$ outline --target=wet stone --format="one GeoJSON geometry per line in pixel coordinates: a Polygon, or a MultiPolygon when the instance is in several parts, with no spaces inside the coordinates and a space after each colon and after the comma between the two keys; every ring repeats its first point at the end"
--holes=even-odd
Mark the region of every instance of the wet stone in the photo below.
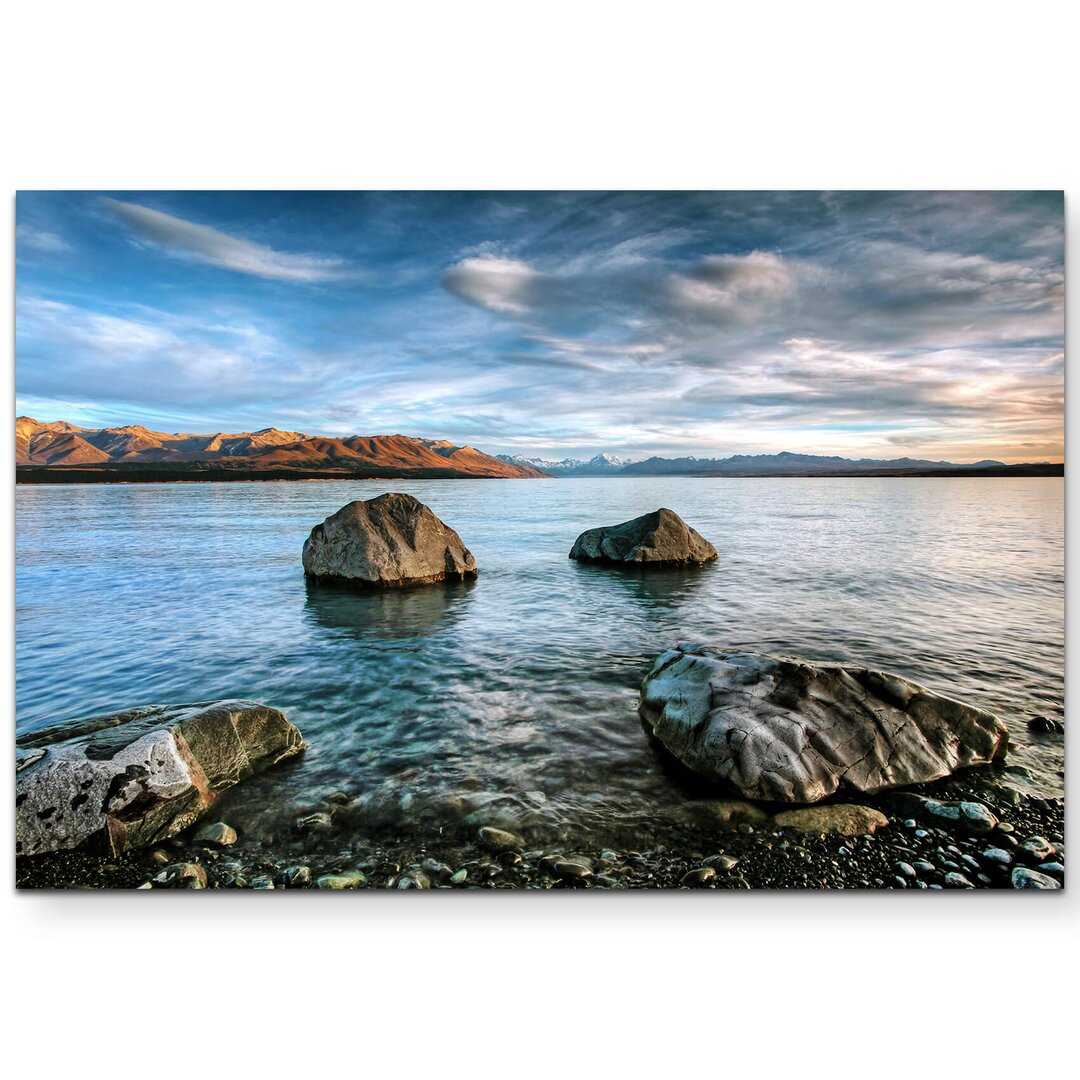
{"type": "Polygon", "coordinates": [[[705,865],[713,868],[718,871],[728,871],[732,869],[737,865],[739,860],[733,856],[726,854],[717,854],[704,860],[705,865]]]}
{"type": "Polygon", "coordinates": [[[215,822],[204,826],[198,830],[194,838],[196,842],[224,846],[233,845],[237,840],[237,834],[234,829],[224,822],[215,822]]]}
{"type": "Polygon", "coordinates": [[[1011,873],[1011,882],[1014,889],[1058,889],[1062,887],[1061,883],[1048,875],[1039,872],[1026,867],[1016,867],[1011,873]]]}
{"type": "Polygon", "coordinates": [[[974,885],[967,877],[960,873],[956,872],[950,872],[945,875],[944,883],[947,888],[958,889],[973,889],[974,885]]]}
{"type": "Polygon", "coordinates": [[[478,830],[477,838],[480,844],[489,850],[496,852],[509,851],[519,851],[524,848],[525,843],[522,837],[512,832],[491,826],[483,826],[478,830]]]}
{"type": "Polygon", "coordinates": [[[341,890],[356,889],[366,884],[366,877],[361,871],[348,871],[339,873],[320,876],[316,882],[317,887],[321,889],[341,890]]]}
{"type": "Polygon", "coordinates": [[[1029,719],[1027,724],[1028,730],[1035,733],[1052,734],[1064,734],[1064,726],[1059,721],[1043,716],[1036,716],[1029,719]]]}
{"type": "Polygon", "coordinates": [[[258,875],[250,879],[248,887],[254,890],[274,890],[276,887],[272,877],[265,875],[258,875]]]}
{"type": "Polygon", "coordinates": [[[1022,842],[1017,851],[1017,858],[1028,863],[1036,863],[1050,861],[1056,852],[1052,844],[1045,838],[1041,836],[1033,836],[1022,842]]]}
{"type": "Polygon", "coordinates": [[[1063,882],[1065,870],[1064,865],[1058,862],[1047,862],[1038,865],[1036,868],[1037,872],[1053,877],[1063,882]]]}
{"type": "Polygon", "coordinates": [[[558,860],[552,866],[552,870],[555,875],[561,878],[568,879],[583,879],[592,876],[592,872],[589,867],[580,862],[576,861],[558,860]]]}
{"type": "Polygon", "coordinates": [[[190,862],[170,864],[152,879],[155,887],[186,889],[205,889],[207,885],[207,875],[205,870],[201,865],[190,862]]]}
{"type": "Polygon", "coordinates": [[[319,811],[296,819],[296,828],[300,831],[328,831],[332,826],[332,819],[330,813],[319,811]]]}
{"type": "Polygon", "coordinates": [[[1013,858],[1010,852],[1001,848],[992,847],[982,851],[982,857],[985,862],[1001,868],[1008,868],[1013,863],[1013,858]]]}
{"type": "Polygon", "coordinates": [[[716,870],[711,866],[704,866],[692,870],[683,875],[681,882],[682,886],[691,888],[704,886],[716,877],[716,870]]]}
{"type": "Polygon", "coordinates": [[[448,865],[432,858],[426,858],[421,864],[421,870],[430,877],[433,881],[445,881],[452,877],[453,871],[448,865]]]}
{"type": "Polygon", "coordinates": [[[282,876],[284,888],[301,888],[308,887],[312,884],[313,878],[312,872],[309,866],[301,865],[288,867],[284,872],[282,876]]]}

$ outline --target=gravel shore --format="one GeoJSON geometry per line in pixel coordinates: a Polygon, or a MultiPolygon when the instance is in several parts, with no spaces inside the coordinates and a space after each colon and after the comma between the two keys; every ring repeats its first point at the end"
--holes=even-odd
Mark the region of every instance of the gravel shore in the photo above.
{"type": "Polygon", "coordinates": [[[989,813],[955,821],[907,817],[890,796],[859,799],[858,806],[874,808],[889,820],[870,835],[812,835],[768,820],[763,824],[741,823],[727,828],[667,823],[639,838],[636,846],[582,842],[543,843],[496,825],[462,825],[432,837],[402,832],[365,836],[354,827],[334,829],[331,804],[322,830],[297,822],[295,839],[269,847],[235,834],[213,818],[152,849],[122,860],[67,853],[17,859],[16,877],[19,888],[194,889],[601,889],[899,889],[1060,888],[1064,882],[1064,803],[1060,798],[1043,799],[955,779],[921,789],[924,795],[980,806],[989,813]]]}

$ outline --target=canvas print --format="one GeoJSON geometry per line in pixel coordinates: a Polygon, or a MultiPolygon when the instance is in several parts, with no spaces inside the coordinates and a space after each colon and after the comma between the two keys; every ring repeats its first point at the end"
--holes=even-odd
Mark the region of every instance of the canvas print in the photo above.
{"type": "Polygon", "coordinates": [[[16,198],[16,885],[29,889],[416,891],[533,890],[1058,890],[1064,885],[1064,217],[1061,191],[540,191],[21,191],[16,198]]]}

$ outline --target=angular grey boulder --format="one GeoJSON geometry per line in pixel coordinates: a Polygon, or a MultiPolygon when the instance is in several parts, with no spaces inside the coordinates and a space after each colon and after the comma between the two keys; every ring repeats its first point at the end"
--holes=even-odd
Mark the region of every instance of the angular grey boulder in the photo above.
{"type": "Polygon", "coordinates": [[[577,538],[569,555],[570,559],[620,564],[665,566],[700,565],[718,558],[715,548],[671,510],[663,508],[621,524],[588,530],[577,538]]]}
{"type": "Polygon", "coordinates": [[[424,504],[408,494],[389,493],[370,500],[349,503],[312,530],[303,548],[303,565],[306,576],[315,580],[361,588],[399,588],[474,577],[477,573],[476,561],[454,530],[445,524],[424,504]]]}
{"type": "Polygon", "coordinates": [[[893,675],[850,666],[747,653],[726,653],[700,646],[681,645],[660,655],[642,686],[638,710],[647,729],[679,760],[693,771],[733,789],[747,799],[812,804],[842,788],[868,793],[942,778],[963,767],[992,762],[1006,755],[1008,730],[994,715],[945,697],[893,675]]]}
{"type": "Polygon", "coordinates": [[[16,740],[16,852],[20,855],[79,849],[119,852],[151,845],[190,826],[207,811],[219,794],[244,779],[300,752],[305,747],[299,730],[278,710],[249,701],[223,701],[181,705],[149,706],[38,730],[16,740]]]}

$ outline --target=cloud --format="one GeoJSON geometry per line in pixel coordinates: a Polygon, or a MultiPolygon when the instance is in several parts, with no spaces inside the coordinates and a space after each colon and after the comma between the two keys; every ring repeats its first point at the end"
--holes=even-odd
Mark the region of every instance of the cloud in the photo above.
{"type": "Polygon", "coordinates": [[[674,309],[695,318],[722,326],[732,323],[748,323],[756,321],[794,293],[797,285],[797,269],[775,253],[755,251],[742,256],[730,254],[704,257],[685,274],[671,274],[664,283],[667,298],[674,309]]]}
{"type": "Polygon", "coordinates": [[[443,276],[443,284],[446,289],[463,300],[497,313],[512,315],[527,315],[538,299],[544,283],[544,277],[523,261],[491,254],[463,259],[446,270],[443,276]]]}
{"type": "Polygon", "coordinates": [[[1007,458],[1009,439],[1061,449],[1062,411],[1061,353],[1065,297],[1060,231],[1050,224],[1033,229],[1032,216],[1022,204],[983,251],[969,217],[991,213],[989,205],[951,198],[905,196],[887,212],[880,201],[837,196],[830,205],[839,222],[824,216],[789,236],[791,253],[761,246],[740,252],[705,252],[688,257],[677,245],[638,243],[633,239],[573,252],[462,259],[443,278],[448,291],[516,326],[520,337],[497,352],[509,362],[540,364],[545,353],[555,373],[544,388],[544,426],[578,427],[578,446],[590,429],[601,434],[592,445],[632,450],[619,437],[716,453],[756,447],[842,450],[924,445],[929,433],[946,445],[969,445],[1007,458]],[[620,246],[634,258],[605,257],[620,246]]]}
{"type": "Polygon", "coordinates": [[[16,226],[16,238],[17,248],[27,248],[46,253],[65,253],[71,251],[72,247],[62,236],[55,232],[36,228],[28,225],[20,224],[16,226]]]}
{"type": "Polygon", "coordinates": [[[276,280],[313,283],[347,280],[357,277],[357,270],[346,260],[334,257],[287,253],[137,204],[106,198],[102,202],[130,228],[143,239],[166,249],[171,253],[241,273],[276,280]]]}

